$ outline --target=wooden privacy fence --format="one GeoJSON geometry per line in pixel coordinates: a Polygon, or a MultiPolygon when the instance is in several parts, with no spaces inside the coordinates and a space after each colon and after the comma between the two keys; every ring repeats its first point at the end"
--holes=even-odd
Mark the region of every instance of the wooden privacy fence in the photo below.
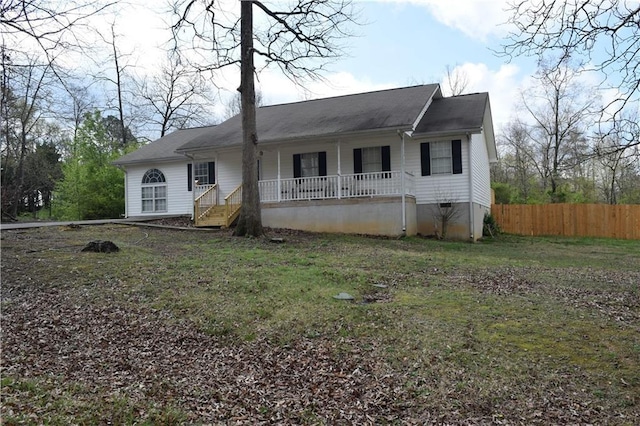
{"type": "Polygon", "coordinates": [[[589,237],[602,237],[624,239],[640,239],[640,205],[575,204],[516,205],[494,204],[490,211],[503,232],[513,234],[538,236],[551,235],[589,237]]]}

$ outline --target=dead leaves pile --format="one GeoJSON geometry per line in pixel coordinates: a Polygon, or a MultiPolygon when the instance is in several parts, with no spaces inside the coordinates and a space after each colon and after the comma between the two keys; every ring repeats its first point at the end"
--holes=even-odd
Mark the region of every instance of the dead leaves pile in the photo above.
{"type": "Polygon", "coordinates": [[[583,308],[600,313],[603,317],[630,325],[639,325],[640,319],[640,271],[609,271],[580,268],[547,269],[539,268],[503,268],[495,270],[456,275],[451,281],[455,283],[463,283],[483,292],[499,295],[527,294],[551,296],[572,307],[583,308]]]}
{"type": "MultiPolygon", "coordinates": [[[[76,383],[79,390],[72,397],[103,401],[106,408],[97,423],[119,423],[109,416],[109,405],[125,397],[136,410],[130,423],[153,423],[148,407],[174,407],[184,414],[183,424],[637,424],[640,418],[637,406],[600,407],[598,399],[581,385],[592,379],[571,368],[559,372],[533,364],[521,375],[510,371],[487,378],[449,357],[448,352],[427,347],[414,348],[413,357],[402,365],[386,363],[385,353],[396,348],[383,347],[372,338],[365,341],[335,336],[296,339],[285,345],[258,338],[250,342],[232,342],[200,332],[193,324],[123,295],[109,298],[122,290],[114,276],[98,283],[78,272],[59,269],[53,258],[24,256],[26,249],[40,249],[40,242],[26,234],[15,234],[22,244],[14,252],[3,246],[2,273],[2,377],[20,381],[37,380],[54,400],[76,383]],[[38,270],[47,270],[47,283],[39,282],[38,270]]],[[[637,287],[640,273],[610,271],[505,267],[494,270],[442,272],[434,267],[432,274],[452,285],[464,285],[495,295],[543,294],[636,327],[640,310],[637,287]],[[578,281],[592,280],[595,284],[587,288],[572,285],[571,277],[578,281]],[[563,274],[557,285],[553,283],[554,274],[563,274]]],[[[39,405],[38,399],[7,387],[2,389],[2,415],[29,415],[34,424],[45,423],[48,415],[60,408],[39,405]]],[[[475,351],[471,340],[467,349],[452,351],[450,357],[469,355],[487,376],[508,366],[475,351]]],[[[384,284],[398,288],[414,277],[411,273],[390,272],[384,284]]],[[[390,302],[389,292],[374,291],[362,298],[369,302],[390,302]]],[[[161,234],[152,237],[162,255],[171,255],[171,246],[161,234]]],[[[55,245],[62,251],[75,251],[74,242],[61,239],[55,245]]],[[[293,233],[287,235],[288,242],[303,238],[293,233]]],[[[67,413],[72,420],[79,413],[67,413]]],[[[398,310],[398,316],[411,314],[398,310]]]]}
{"type": "MultiPolygon", "coordinates": [[[[295,341],[288,346],[273,345],[261,340],[232,346],[222,344],[213,337],[202,334],[188,323],[176,321],[166,313],[112,305],[97,305],[80,297],[69,303],[68,293],[51,291],[12,301],[3,311],[3,375],[22,378],[57,377],[80,384],[92,393],[103,393],[107,399],[123,395],[134,400],[169,402],[187,413],[191,422],[285,423],[292,424],[321,420],[326,422],[371,423],[411,417],[411,412],[405,412],[403,402],[409,399],[400,377],[385,371],[385,366],[353,347],[347,352],[341,351],[338,342],[319,339],[295,341]]],[[[12,407],[19,412],[31,407],[12,407]]]]}

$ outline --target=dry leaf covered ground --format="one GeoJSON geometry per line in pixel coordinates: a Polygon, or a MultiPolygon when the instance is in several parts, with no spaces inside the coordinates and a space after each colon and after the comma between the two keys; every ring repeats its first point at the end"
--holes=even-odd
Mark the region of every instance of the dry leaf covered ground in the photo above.
{"type": "Polygon", "coordinates": [[[64,227],[2,232],[2,424],[546,424],[640,424],[640,243],[631,241],[503,238],[473,245],[417,239],[393,240],[271,231],[286,243],[234,238],[222,231],[201,232],[109,225],[74,228],[64,227]],[[118,253],[80,253],[85,243],[97,239],[114,241],[121,249],[118,253]],[[332,298],[340,291],[354,295],[353,303],[332,298]]]}

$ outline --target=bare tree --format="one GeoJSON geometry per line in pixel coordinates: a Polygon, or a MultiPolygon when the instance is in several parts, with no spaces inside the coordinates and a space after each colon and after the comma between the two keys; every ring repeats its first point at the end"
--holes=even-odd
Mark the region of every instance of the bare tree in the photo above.
{"type": "Polygon", "coordinates": [[[74,106],[67,111],[65,107],[51,111],[50,117],[61,118],[68,122],[74,114],[74,129],[78,127],[80,119],[86,111],[85,107],[74,103],[82,94],[86,95],[85,84],[77,82],[77,77],[72,75],[67,66],[58,60],[70,51],[79,52],[86,56],[92,47],[92,42],[86,36],[92,28],[92,19],[109,10],[118,1],[110,0],[58,1],[54,0],[1,0],[0,5],[0,31],[3,37],[4,52],[15,65],[30,66],[29,62],[18,64],[23,52],[29,52],[34,57],[39,55],[39,62],[49,64],[50,72],[56,77],[48,85],[55,84],[57,90],[53,91],[58,103],[66,104],[69,100],[62,95],[65,91],[73,100],[74,106]],[[80,107],[80,111],[70,112],[76,107],[80,107]]]}
{"type": "Polygon", "coordinates": [[[549,188],[552,201],[555,201],[562,172],[571,167],[572,163],[569,159],[570,152],[568,148],[576,139],[584,135],[585,131],[593,121],[593,114],[597,105],[597,97],[578,82],[576,70],[566,63],[556,66],[546,62],[541,62],[536,77],[538,84],[522,93],[522,104],[535,124],[531,127],[529,131],[538,153],[537,164],[545,188],[549,188]]]}
{"type": "MultiPolygon", "coordinates": [[[[76,84],[68,80],[65,85],[67,97],[59,102],[59,105],[66,107],[62,111],[58,111],[58,116],[64,120],[71,123],[72,131],[72,139],[75,139],[79,128],[86,114],[96,107],[96,101],[89,91],[87,85],[76,84]]],[[[67,152],[63,151],[63,156],[66,156],[67,152]]]]}
{"type": "Polygon", "coordinates": [[[438,239],[446,239],[450,224],[458,218],[462,213],[461,206],[456,198],[451,193],[438,190],[436,197],[436,201],[432,208],[435,224],[435,234],[438,239]]]}
{"type": "Polygon", "coordinates": [[[627,115],[617,122],[614,128],[606,133],[596,135],[596,144],[597,162],[600,166],[600,175],[601,191],[606,202],[610,204],[617,204],[625,196],[623,183],[624,177],[629,175],[633,176],[640,171],[640,151],[637,146],[628,146],[624,149],[611,149],[624,145],[617,138],[629,140],[640,138],[640,132],[636,123],[640,122],[640,117],[636,111],[636,115],[627,115]]]}
{"type": "MultiPolygon", "coordinates": [[[[241,95],[239,92],[234,96],[230,98],[225,105],[225,113],[224,118],[227,119],[239,114],[240,114],[242,110],[241,105],[241,95]]],[[[256,108],[264,105],[262,93],[260,90],[256,90],[256,108]]]]}
{"type": "Polygon", "coordinates": [[[506,176],[498,181],[512,185],[518,192],[520,199],[526,202],[532,194],[535,174],[541,172],[537,168],[536,155],[532,146],[531,138],[528,127],[519,120],[514,120],[508,124],[499,137],[498,143],[505,152],[501,157],[499,162],[503,169],[506,176]]]}
{"type": "Polygon", "coordinates": [[[231,10],[221,10],[221,1],[187,0],[177,0],[173,7],[178,19],[174,26],[174,39],[178,45],[183,34],[187,36],[189,45],[198,59],[197,67],[202,70],[214,70],[233,64],[241,65],[240,91],[242,99],[243,153],[243,187],[242,208],[235,234],[257,236],[263,234],[261,221],[257,177],[257,150],[258,138],[255,115],[255,77],[254,54],[261,58],[260,67],[275,65],[294,82],[320,78],[327,60],[338,57],[342,51],[342,46],[337,42],[347,36],[347,25],[353,22],[354,11],[351,0],[296,0],[285,6],[267,4],[256,0],[245,0],[240,2],[240,17],[231,10]],[[264,25],[254,30],[253,6],[255,6],[264,25]],[[213,27],[206,27],[207,22],[213,27]]]}
{"type": "Polygon", "coordinates": [[[45,102],[50,99],[49,87],[52,76],[51,63],[42,63],[28,55],[23,55],[19,65],[12,63],[6,56],[2,54],[2,84],[0,88],[2,95],[1,103],[2,131],[2,154],[3,166],[9,168],[13,171],[13,176],[9,177],[5,173],[2,184],[4,193],[11,195],[7,201],[9,214],[15,217],[24,194],[25,170],[25,162],[27,155],[35,149],[35,135],[43,118],[43,114],[47,109],[45,102]],[[7,182],[11,182],[10,189],[7,182]]]}
{"type": "Polygon", "coordinates": [[[17,38],[25,37],[34,41],[49,55],[50,52],[59,48],[66,48],[85,44],[76,38],[73,30],[83,26],[89,18],[102,12],[116,2],[87,1],[81,2],[67,2],[44,0],[4,0],[0,5],[0,26],[4,35],[17,38]]]}
{"type": "Polygon", "coordinates": [[[465,71],[458,66],[454,67],[447,65],[445,68],[446,73],[445,78],[445,83],[446,91],[448,96],[457,96],[461,95],[465,93],[469,84],[469,77],[465,71]]]}
{"type": "Polygon", "coordinates": [[[137,95],[142,101],[142,106],[145,110],[142,114],[147,116],[146,120],[163,136],[172,129],[181,129],[196,124],[204,124],[212,118],[205,119],[208,112],[207,106],[213,103],[206,83],[201,74],[191,71],[183,65],[179,55],[170,55],[157,73],[136,82],[137,90],[137,95]]]}
{"type": "Polygon", "coordinates": [[[115,22],[110,25],[110,34],[107,36],[100,34],[100,36],[106,44],[108,44],[111,51],[110,61],[113,61],[112,69],[113,73],[103,72],[99,78],[113,85],[115,89],[115,105],[113,109],[115,109],[119,120],[120,129],[119,133],[121,137],[120,143],[123,148],[128,143],[127,138],[126,124],[125,102],[124,98],[125,94],[125,79],[127,79],[127,69],[132,66],[126,60],[130,54],[122,53],[118,46],[117,39],[118,37],[115,30],[115,22]]]}
{"type": "Polygon", "coordinates": [[[258,137],[257,128],[255,97],[255,79],[253,31],[253,4],[249,1],[242,1],[241,6],[241,81],[240,85],[242,117],[243,141],[242,161],[243,191],[242,201],[243,207],[234,233],[239,236],[259,236],[263,234],[261,215],[258,183],[257,152],[258,137]]]}
{"type": "MultiPolygon", "coordinates": [[[[556,66],[570,58],[575,61],[580,60],[578,64],[581,69],[599,71],[603,77],[601,87],[606,88],[615,88],[620,94],[600,111],[604,113],[613,106],[615,120],[626,106],[636,104],[640,99],[640,4],[631,1],[609,0],[576,1],[568,0],[546,0],[536,1],[514,0],[510,5],[509,11],[511,15],[509,21],[515,28],[508,38],[502,53],[508,56],[531,55],[540,57],[554,55],[557,59],[556,66]]],[[[640,141],[621,141],[626,145],[633,144],[638,145],[640,141]]]]}

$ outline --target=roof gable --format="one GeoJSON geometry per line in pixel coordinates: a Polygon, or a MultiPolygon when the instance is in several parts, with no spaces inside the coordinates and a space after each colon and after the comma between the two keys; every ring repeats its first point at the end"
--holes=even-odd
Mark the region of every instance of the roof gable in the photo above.
{"type": "Polygon", "coordinates": [[[125,155],[112,162],[116,165],[147,162],[150,160],[161,161],[184,160],[184,155],[176,153],[177,149],[184,145],[185,141],[191,140],[212,131],[216,126],[203,127],[193,128],[175,131],[141,147],[135,151],[125,155]]]}
{"type": "Polygon", "coordinates": [[[434,99],[425,114],[416,127],[413,135],[428,134],[472,131],[482,129],[484,123],[485,113],[489,97],[487,93],[478,93],[473,94],[434,99]]]}

